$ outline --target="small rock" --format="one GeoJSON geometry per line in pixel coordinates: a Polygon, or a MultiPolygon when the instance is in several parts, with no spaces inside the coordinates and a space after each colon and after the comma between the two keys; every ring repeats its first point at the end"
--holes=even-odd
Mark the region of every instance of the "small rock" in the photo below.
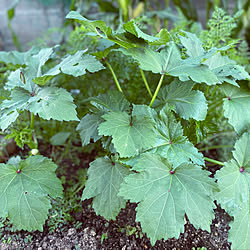
{"type": "Polygon", "coordinates": [[[76,229],[74,228],[70,228],[68,231],[67,236],[71,236],[75,234],[76,234],[76,229]]]}

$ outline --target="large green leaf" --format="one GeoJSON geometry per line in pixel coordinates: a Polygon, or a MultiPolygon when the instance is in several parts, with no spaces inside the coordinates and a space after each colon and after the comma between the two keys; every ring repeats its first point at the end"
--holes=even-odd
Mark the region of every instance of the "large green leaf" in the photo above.
{"type": "Polygon", "coordinates": [[[223,85],[222,88],[224,92],[227,97],[223,100],[223,104],[224,114],[227,119],[228,117],[228,122],[233,126],[237,133],[241,134],[241,133],[250,129],[250,89],[246,87],[241,86],[240,88],[232,86],[228,84],[227,85],[223,85]]]}
{"type": "Polygon", "coordinates": [[[115,220],[121,208],[124,208],[126,204],[126,200],[121,197],[117,196],[120,186],[124,179],[129,173],[129,169],[116,162],[112,162],[109,158],[99,158],[91,163],[87,173],[88,175],[88,179],[86,183],[85,188],[82,195],[82,200],[86,199],[93,198],[93,207],[96,213],[101,215],[108,220],[111,219],[115,220]]]}
{"type": "Polygon", "coordinates": [[[32,156],[24,160],[19,162],[18,166],[10,164],[0,164],[0,217],[8,217],[11,223],[19,230],[21,229],[30,231],[35,230],[43,230],[43,225],[47,217],[48,211],[51,206],[48,195],[53,198],[62,197],[62,186],[60,181],[56,176],[55,171],[57,167],[52,161],[42,156],[32,156]]]}
{"type": "Polygon", "coordinates": [[[179,77],[180,81],[186,81],[191,79],[197,83],[201,83],[203,82],[209,85],[219,83],[220,81],[212,71],[205,65],[201,65],[199,61],[194,58],[189,58],[185,60],[181,60],[181,54],[178,48],[173,42],[169,42],[167,46],[159,52],[157,52],[150,48],[138,48],[124,49],[122,48],[118,50],[121,51],[126,55],[129,55],[139,62],[140,66],[143,70],[150,71],[154,73],[167,74],[173,76],[179,77]]]}
{"type": "Polygon", "coordinates": [[[57,65],[46,73],[45,76],[48,75],[57,75],[62,72],[62,73],[75,76],[76,77],[86,74],[86,70],[87,70],[92,73],[99,71],[105,67],[97,60],[96,60],[94,56],[87,54],[83,54],[87,51],[83,50],[77,52],[73,55],[69,55],[64,59],[63,59],[61,63],[57,65]]]}
{"type": "Polygon", "coordinates": [[[139,154],[142,150],[150,147],[154,145],[155,139],[155,135],[153,129],[154,124],[150,118],[146,116],[137,116],[137,111],[133,109],[132,116],[125,112],[111,112],[106,114],[102,116],[106,121],[100,124],[98,130],[100,135],[112,136],[112,141],[115,148],[119,153],[121,157],[131,157],[139,154]]]}
{"type": "Polygon", "coordinates": [[[205,165],[204,160],[202,154],[198,152],[198,151],[193,145],[183,134],[183,130],[180,123],[177,123],[174,116],[169,109],[165,107],[160,113],[159,117],[156,121],[155,131],[156,141],[151,151],[162,156],[167,159],[172,163],[174,168],[181,164],[185,162],[192,162],[199,165],[205,165]]]}
{"type": "Polygon", "coordinates": [[[35,114],[38,114],[42,118],[47,120],[52,119],[61,121],[78,120],[76,113],[76,106],[74,105],[72,96],[65,89],[53,87],[36,88],[34,96],[30,95],[29,91],[25,90],[26,89],[16,87],[11,93],[10,100],[6,100],[1,103],[0,108],[0,118],[1,116],[0,125],[0,129],[4,130],[10,126],[16,120],[19,115],[19,111],[28,110],[35,114]]]}
{"type": "Polygon", "coordinates": [[[150,154],[144,154],[136,163],[133,169],[136,173],[131,174],[125,178],[125,182],[121,186],[119,194],[132,202],[140,202],[136,209],[137,210],[136,221],[140,222],[143,230],[151,240],[153,246],[158,239],[167,239],[173,237],[178,238],[180,233],[184,231],[184,216],[187,215],[191,223],[196,227],[210,231],[210,225],[214,216],[213,211],[214,206],[213,201],[210,197],[213,191],[215,191],[216,185],[212,180],[208,178],[208,172],[202,170],[196,165],[185,163],[177,167],[174,172],[171,172],[171,164],[165,159],[158,155],[150,154]]]}
{"type": "Polygon", "coordinates": [[[165,86],[161,91],[158,96],[160,103],[157,104],[164,105],[168,103],[178,115],[185,119],[193,118],[197,120],[203,120],[206,118],[207,110],[207,102],[205,97],[203,93],[200,91],[191,90],[194,84],[193,82],[181,82],[176,79],[168,85],[165,86]]]}
{"type": "Polygon", "coordinates": [[[223,208],[232,216],[234,216],[234,221],[230,223],[229,239],[232,243],[232,249],[249,249],[250,218],[250,151],[250,132],[244,133],[236,143],[235,145],[235,149],[233,152],[234,159],[231,160],[225,163],[225,166],[219,171],[217,171],[216,176],[217,181],[220,192],[216,196],[216,198],[223,208]]]}
{"type": "Polygon", "coordinates": [[[69,92],[64,89],[55,87],[46,87],[38,89],[34,97],[30,97],[29,103],[28,110],[35,114],[37,114],[42,118],[48,120],[52,119],[62,121],[78,120],[76,113],[76,107],[73,102],[73,99],[69,92]]]}

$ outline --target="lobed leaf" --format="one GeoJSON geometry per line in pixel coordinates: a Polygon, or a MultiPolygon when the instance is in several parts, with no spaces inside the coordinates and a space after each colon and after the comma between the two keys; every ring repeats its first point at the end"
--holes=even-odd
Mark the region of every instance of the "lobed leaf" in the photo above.
{"type": "Polygon", "coordinates": [[[229,239],[232,243],[232,249],[245,249],[249,246],[250,212],[250,132],[244,133],[236,143],[235,146],[235,150],[233,151],[233,155],[235,159],[233,159],[225,163],[225,166],[219,171],[217,171],[216,176],[217,181],[220,192],[216,196],[216,198],[223,208],[232,216],[234,216],[234,221],[230,223],[231,228],[229,232],[229,239]]]}
{"type": "Polygon", "coordinates": [[[57,166],[50,160],[42,156],[31,156],[25,160],[19,161],[18,166],[10,164],[0,164],[0,190],[2,190],[0,194],[0,217],[8,217],[11,223],[19,230],[23,229],[28,231],[37,230],[43,231],[43,225],[47,217],[49,208],[51,207],[48,195],[49,195],[53,198],[62,197],[62,186],[60,180],[56,177],[55,172],[57,166]],[[20,172],[16,172],[19,168],[20,172]]]}
{"type": "Polygon", "coordinates": [[[179,165],[185,162],[192,162],[195,164],[204,166],[204,161],[203,156],[193,145],[184,135],[183,137],[183,131],[180,123],[177,123],[173,115],[169,109],[165,107],[160,113],[159,117],[156,121],[155,131],[156,135],[156,141],[151,151],[162,156],[167,159],[173,164],[173,168],[175,168],[179,165]]]}
{"type": "Polygon", "coordinates": [[[208,178],[208,172],[202,171],[199,167],[192,164],[184,163],[176,168],[174,174],[170,173],[171,167],[170,163],[165,159],[158,155],[148,154],[143,155],[135,164],[133,168],[136,173],[131,174],[125,178],[125,182],[121,186],[119,194],[126,199],[130,199],[133,202],[140,202],[136,209],[137,210],[136,221],[140,222],[143,230],[149,236],[152,246],[159,239],[178,238],[180,233],[184,231],[184,217],[186,213],[192,224],[197,228],[201,228],[210,231],[210,225],[214,216],[213,211],[214,206],[213,201],[210,196],[216,188],[216,184],[212,180],[208,178]]]}
{"type": "Polygon", "coordinates": [[[231,87],[228,83],[227,85],[223,85],[222,88],[224,92],[227,97],[223,101],[224,117],[228,118],[228,122],[232,125],[238,134],[242,134],[241,133],[250,129],[250,92],[249,88],[242,86],[240,88],[232,86],[231,87]]]}
{"type": "Polygon", "coordinates": [[[126,204],[126,200],[121,197],[117,196],[120,186],[124,179],[129,173],[129,169],[116,162],[112,162],[109,158],[99,158],[94,161],[90,163],[90,166],[87,173],[88,177],[82,196],[82,200],[86,199],[93,198],[93,207],[97,215],[101,215],[108,220],[111,219],[115,220],[121,208],[124,208],[126,204]]]}
{"type": "Polygon", "coordinates": [[[39,89],[34,97],[30,97],[29,104],[27,109],[36,115],[37,114],[42,118],[48,120],[52,119],[62,121],[78,120],[76,112],[76,107],[73,102],[73,99],[69,92],[64,89],[55,87],[45,87],[39,89]]]}
{"type": "Polygon", "coordinates": [[[70,55],[63,59],[61,63],[57,65],[46,73],[45,76],[48,75],[48,76],[53,75],[51,76],[57,75],[62,72],[62,73],[75,76],[76,77],[86,74],[86,70],[87,70],[92,73],[99,71],[105,68],[98,60],[96,60],[94,56],[87,54],[83,54],[87,51],[83,50],[79,50],[81,51],[77,51],[74,55],[70,55]]]}
{"type": "Polygon", "coordinates": [[[158,97],[159,105],[163,106],[167,103],[177,114],[183,118],[188,120],[188,119],[192,118],[196,120],[203,120],[206,118],[207,110],[207,102],[205,97],[203,93],[200,91],[191,90],[194,84],[193,82],[182,82],[175,80],[164,87],[159,93],[158,97]]]}
{"type": "Polygon", "coordinates": [[[102,116],[106,121],[100,124],[98,130],[100,135],[108,136],[112,136],[112,141],[115,148],[121,157],[131,157],[137,155],[144,149],[146,149],[154,144],[155,140],[155,135],[153,129],[154,124],[149,117],[136,117],[136,111],[133,111],[131,118],[128,113],[124,112],[111,112],[102,116]]]}
{"type": "Polygon", "coordinates": [[[209,85],[214,84],[220,82],[216,75],[206,66],[200,64],[200,61],[198,61],[194,58],[183,60],[181,58],[181,54],[178,48],[173,42],[169,42],[167,47],[163,48],[159,53],[155,51],[150,48],[146,48],[140,49],[141,48],[124,49],[122,48],[118,50],[122,52],[126,55],[132,56],[136,60],[139,62],[141,69],[155,73],[165,74],[177,77],[182,81],[186,81],[191,79],[196,82],[200,83],[204,82],[209,85]]]}

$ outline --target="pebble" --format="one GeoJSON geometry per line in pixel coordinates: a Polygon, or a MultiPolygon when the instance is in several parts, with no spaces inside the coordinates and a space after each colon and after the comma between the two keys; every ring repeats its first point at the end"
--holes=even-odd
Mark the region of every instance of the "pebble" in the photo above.
{"type": "Polygon", "coordinates": [[[67,236],[71,236],[75,234],[76,234],[76,229],[74,228],[70,228],[67,233],[67,236]]]}

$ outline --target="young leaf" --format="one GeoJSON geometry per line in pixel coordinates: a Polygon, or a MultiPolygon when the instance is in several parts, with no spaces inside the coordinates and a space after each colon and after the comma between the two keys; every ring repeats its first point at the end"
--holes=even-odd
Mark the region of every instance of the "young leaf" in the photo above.
{"type": "Polygon", "coordinates": [[[72,55],[67,56],[62,62],[50,70],[44,76],[49,75],[57,75],[62,72],[62,73],[75,76],[76,77],[86,74],[86,70],[87,70],[92,73],[99,71],[105,68],[98,60],[96,60],[94,56],[87,54],[83,54],[87,51],[81,50],[72,55]]]}
{"type": "Polygon", "coordinates": [[[38,89],[34,97],[30,97],[29,104],[27,109],[36,115],[37,114],[42,118],[48,120],[52,119],[62,121],[78,120],[76,113],[76,106],[74,105],[72,96],[65,89],[54,87],[46,87],[38,89]]]}
{"type": "Polygon", "coordinates": [[[147,153],[142,156],[136,163],[133,169],[137,173],[131,174],[125,178],[125,182],[121,186],[119,194],[132,202],[139,202],[137,209],[136,221],[140,222],[144,232],[146,232],[151,241],[151,245],[155,245],[156,240],[165,239],[173,237],[178,238],[180,233],[184,231],[184,217],[186,213],[191,223],[197,228],[201,228],[210,231],[210,225],[214,216],[213,211],[214,206],[213,201],[210,197],[212,193],[215,189],[216,185],[212,180],[208,178],[208,173],[196,165],[185,163],[177,167],[175,171],[171,171],[171,166],[169,162],[161,156],[147,153]]]}
{"type": "Polygon", "coordinates": [[[231,228],[229,232],[229,239],[232,243],[232,249],[245,249],[249,246],[250,220],[249,222],[250,214],[250,199],[249,195],[250,185],[250,132],[244,133],[236,143],[235,145],[235,149],[233,152],[234,159],[226,163],[222,169],[216,173],[216,177],[220,191],[216,196],[216,198],[223,208],[232,216],[234,216],[234,221],[230,223],[231,228]]]}
{"type": "Polygon", "coordinates": [[[238,134],[242,134],[241,133],[250,129],[250,92],[249,88],[242,86],[240,88],[224,84],[222,88],[224,92],[227,97],[223,101],[224,117],[228,118],[228,122],[232,125],[238,134]]]}
{"type": "Polygon", "coordinates": [[[172,42],[169,42],[167,47],[166,47],[159,52],[157,52],[149,48],[139,49],[141,48],[124,49],[122,48],[118,50],[121,51],[126,55],[129,55],[139,62],[141,69],[148,71],[152,71],[154,73],[165,74],[178,77],[182,81],[186,81],[191,79],[196,82],[200,83],[204,82],[209,85],[214,84],[220,82],[216,75],[204,65],[200,65],[202,64],[194,58],[183,60],[182,61],[180,52],[176,45],[172,42]]]}
{"type": "Polygon", "coordinates": [[[116,162],[112,162],[109,158],[99,158],[91,163],[87,173],[88,177],[82,196],[82,200],[86,199],[93,198],[93,207],[98,215],[100,215],[107,219],[115,219],[119,212],[121,208],[124,208],[126,204],[126,200],[121,197],[117,196],[120,186],[124,179],[129,173],[129,169],[116,162]]]}
{"type": "Polygon", "coordinates": [[[50,160],[42,156],[32,156],[24,160],[19,162],[18,167],[11,164],[0,164],[0,217],[4,217],[8,215],[10,222],[19,230],[23,229],[28,231],[37,230],[43,231],[43,225],[47,217],[48,211],[51,206],[48,194],[53,198],[62,197],[62,186],[60,180],[56,177],[55,172],[57,166],[50,160]]]}
{"type": "Polygon", "coordinates": [[[191,90],[194,84],[193,82],[181,82],[176,79],[174,81],[164,87],[161,91],[158,96],[160,104],[164,105],[167,103],[171,106],[176,113],[183,118],[188,120],[188,119],[192,118],[196,120],[204,120],[206,116],[207,112],[207,102],[205,97],[203,93],[200,91],[191,90]]]}
{"type": "Polygon", "coordinates": [[[121,157],[131,157],[139,154],[142,150],[150,147],[154,145],[155,139],[155,135],[153,129],[154,124],[152,120],[148,117],[137,117],[137,112],[133,110],[131,118],[126,112],[111,112],[102,116],[106,121],[100,124],[98,130],[100,135],[112,136],[113,140],[112,141],[115,148],[121,157]]]}
{"type": "Polygon", "coordinates": [[[156,127],[155,125],[156,133],[156,143],[152,148],[152,152],[159,154],[170,161],[173,165],[173,169],[174,168],[181,164],[185,162],[193,162],[194,164],[203,165],[204,167],[204,160],[202,154],[195,148],[191,142],[190,143],[184,135],[183,137],[183,131],[180,123],[177,123],[174,116],[169,109],[165,107],[160,113],[159,117],[156,121],[156,127]]]}

